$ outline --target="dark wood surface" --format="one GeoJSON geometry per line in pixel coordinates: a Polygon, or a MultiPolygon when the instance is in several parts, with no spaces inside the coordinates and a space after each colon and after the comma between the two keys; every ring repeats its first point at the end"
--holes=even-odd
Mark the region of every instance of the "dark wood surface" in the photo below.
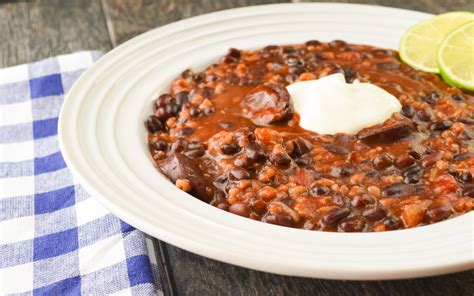
{"type": "MultiPolygon", "coordinates": [[[[0,68],[29,62],[54,55],[68,53],[80,50],[100,50],[105,52],[125,41],[147,30],[181,19],[209,12],[230,8],[269,3],[284,2],[290,1],[248,0],[203,0],[199,1],[185,0],[83,0],[15,1],[0,1],[0,68]]],[[[181,295],[423,295],[474,295],[474,270],[449,275],[420,279],[393,281],[336,281],[288,277],[255,271],[219,262],[196,255],[159,241],[157,252],[162,264],[161,268],[166,294],[181,295]]],[[[372,4],[410,9],[434,13],[439,13],[451,10],[465,10],[474,11],[474,0],[377,0],[355,1],[329,1],[324,2],[343,2],[372,4]]]]}

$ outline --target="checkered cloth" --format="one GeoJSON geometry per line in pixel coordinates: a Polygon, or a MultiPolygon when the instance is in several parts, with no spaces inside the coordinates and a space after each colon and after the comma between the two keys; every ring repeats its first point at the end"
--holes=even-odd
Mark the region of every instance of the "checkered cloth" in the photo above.
{"type": "Polygon", "coordinates": [[[102,295],[116,293],[122,295],[150,295],[161,294],[161,284],[151,241],[142,233],[114,216],[86,193],[75,180],[66,166],[58,147],[57,128],[58,115],[64,96],[81,73],[101,55],[97,52],[82,52],[48,59],[31,64],[0,69],[0,295],[44,295],[67,295],[71,294],[102,295]]]}

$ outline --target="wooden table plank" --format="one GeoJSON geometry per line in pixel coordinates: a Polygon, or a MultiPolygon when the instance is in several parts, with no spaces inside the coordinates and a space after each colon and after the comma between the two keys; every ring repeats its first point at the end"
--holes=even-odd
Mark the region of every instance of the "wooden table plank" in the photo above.
{"type": "Polygon", "coordinates": [[[101,0],[104,4],[104,9],[108,16],[109,24],[111,24],[112,39],[115,44],[119,44],[141,33],[157,27],[166,24],[193,16],[225,9],[261,4],[291,2],[288,0],[202,0],[197,1],[193,0],[144,0],[134,1],[112,0],[101,0]]]}
{"type": "Polygon", "coordinates": [[[60,54],[64,54],[82,50],[100,50],[105,52],[111,49],[111,46],[101,7],[100,2],[92,0],[53,0],[43,1],[0,3],[0,68],[25,63],[60,54]]]}
{"type": "Polygon", "coordinates": [[[178,295],[335,295],[342,296],[365,295],[446,295],[469,296],[474,295],[474,271],[470,271],[428,278],[391,281],[346,281],[326,280],[302,278],[283,276],[251,270],[223,263],[193,254],[175,247],[169,247],[168,251],[171,262],[172,272],[175,279],[175,284],[178,295]]]}
{"type": "Polygon", "coordinates": [[[450,0],[446,1],[436,0],[327,0],[321,1],[301,0],[295,0],[292,2],[322,2],[345,3],[352,3],[365,4],[385,6],[419,11],[437,14],[449,11],[474,11],[474,0],[450,0]]]}

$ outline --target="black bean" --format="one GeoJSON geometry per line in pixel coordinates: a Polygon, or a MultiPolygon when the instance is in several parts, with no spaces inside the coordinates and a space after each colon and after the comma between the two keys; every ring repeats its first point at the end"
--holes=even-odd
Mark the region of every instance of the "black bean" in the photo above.
{"type": "Polygon", "coordinates": [[[228,51],[227,55],[232,57],[238,60],[239,59],[241,58],[241,51],[237,49],[233,48],[230,48],[228,51]]]}
{"type": "Polygon", "coordinates": [[[337,205],[343,206],[347,206],[350,205],[350,201],[348,197],[342,194],[343,193],[336,192],[332,197],[332,202],[337,205]]]}
{"type": "Polygon", "coordinates": [[[189,113],[191,117],[198,117],[200,114],[200,110],[197,106],[193,106],[189,109],[189,113]]]}
{"type": "Polygon", "coordinates": [[[241,156],[235,158],[233,164],[234,162],[234,165],[246,168],[247,166],[248,168],[251,164],[251,160],[243,155],[239,155],[241,156]]]}
{"type": "Polygon", "coordinates": [[[205,87],[201,89],[200,90],[200,94],[205,98],[209,98],[213,95],[214,91],[214,89],[209,87],[205,87]]]}
{"type": "Polygon", "coordinates": [[[364,194],[357,195],[352,199],[351,204],[353,207],[360,208],[364,207],[368,205],[375,204],[376,202],[376,200],[372,195],[364,193],[364,194]]]}
{"type": "Polygon", "coordinates": [[[187,146],[188,142],[186,140],[179,138],[171,145],[171,149],[169,149],[173,152],[180,152],[187,148],[187,146]]]}
{"type": "Polygon", "coordinates": [[[202,73],[196,73],[198,74],[194,74],[192,77],[194,82],[197,84],[201,83],[205,78],[204,74],[202,73]]]}
{"type": "Polygon", "coordinates": [[[343,218],[339,225],[340,229],[344,231],[345,232],[361,232],[365,229],[366,225],[366,221],[363,217],[359,216],[351,216],[353,217],[343,218]]]}
{"type": "Polygon", "coordinates": [[[419,119],[420,120],[426,122],[432,121],[431,120],[431,116],[430,112],[425,109],[421,109],[417,111],[417,115],[419,119]]]}
{"type": "Polygon", "coordinates": [[[376,205],[376,206],[369,207],[364,210],[362,214],[363,216],[369,220],[374,221],[375,221],[379,220],[383,218],[387,215],[387,211],[380,205],[376,205]]]}
{"type": "Polygon", "coordinates": [[[322,44],[320,41],[314,40],[310,40],[306,42],[305,45],[310,46],[310,45],[314,46],[318,46],[322,44]]]}
{"type": "Polygon", "coordinates": [[[409,118],[413,118],[415,114],[416,110],[410,105],[404,104],[402,107],[402,114],[407,117],[409,118]]]}
{"type": "Polygon", "coordinates": [[[431,130],[438,131],[443,131],[449,129],[450,129],[453,124],[450,120],[444,120],[442,121],[436,122],[432,124],[431,125],[431,130]]]}
{"type": "Polygon", "coordinates": [[[329,187],[322,185],[315,185],[311,187],[309,191],[310,196],[316,197],[320,196],[324,196],[329,195],[332,191],[329,187]]]}
{"type": "Polygon", "coordinates": [[[351,83],[358,77],[358,73],[352,69],[348,67],[342,67],[343,71],[346,82],[347,83],[351,83]]]}
{"type": "Polygon", "coordinates": [[[299,157],[301,158],[296,158],[295,161],[296,164],[301,167],[307,167],[311,164],[311,160],[309,158],[303,157],[299,157]]]}
{"type": "Polygon", "coordinates": [[[187,149],[203,148],[203,146],[201,142],[197,141],[192,141],[187,144],[187,149]]]}
{"type": "Polygon", "coordinates": [[[469,184],[471,183],[473,178],[470,172],[464,171],[466,172],[459,172],[455,177],[458,182],[462,184],[469,184]]]}
{"type": "Polygon", "coordinates": [[[330,152],[336,154],[341,155],[345,155],[349,153],[351,151],[348,149],[340,146],[332,145],[327,144],[329,145],[324,145],[324,148],[330,152]]]}
{"type": "MultiPolygon", "coordinates": [[[[214,186],[215,186],[220,189],[224,190],[228,182],[229,178],[227,172],[216,177],[213,182],[214,186]]],[[[222,194],[224,194],[224,199],[225,197],[225,195],[222,191],[222,194]]]]}
{"type": "Polygon", "coordinates": [[[285,59],[285,63],[290,67],[299,66],[304,66],[304,61],[300,58],[296,56],[292,55],[290,55],[285,59]]]}
{"type": "Polygon", "coordinates": [[[466,196],[468,196],[472,198],[474,198],[474,186],[472,185],[467,185],[469,186],[465,186],[463,190],[463,194],[466,196]]]}
{"type": "Polygon", "coordinates": [[[149,131],[147,132],[154,133],[159,132],[164,130],[164,126],[158,117],[154,115],[151,115],[147,117],[144,123],[146,128],[149,131]]]}
{"type": "Polygon", "coordinates": [[[229,203],[226,201],[224,201],[219,203],[215,206],[218,208],[222,210],[228,211],[229,209],[229,203]]]}
{"type": "Polygon", "coordinates": [[[190,158],[197,158],[201,157],[205,154],[205,150],[201,148],[196,148],[194,149],[188,150],[183,153],[190,158]]]}
{"type": "Polygon", "coordinates": [[[462,94],[458,93],[457,93],[455,94],[454,94],[450,97],[453,97],[451,98],[457,101],[464,101],[465,99],[465,98],[462,94]]]}
{"type": "Polygon", "coordinates": [[[165,93],[165,94],[160,95],[156,100],[154,106],[154,111],[156,111],[159,107],[163,107],[170,103],[171,102],[173,98],[172,99],[171,95],[165,93]]]}
{"type": "Polygon", "coordinates": [[[372,51],[372,53],[378,56],[387,57],[394,57],[394,56],[393,52],[388,50],[382,49],[376,49],[372,51]]]}
{"type": "Polygon", "coordinates": [[[427,96],[432,100],[436,102],[440,97],[438,93],[435,91],[433,91],[427,94],[427,96]]]}
{"type": "Polygon", "coordinates": [[[376,68],[382,70],[396,70],[398,69],[400,65],[399,63],[391,62],[381,62],[376,64],[376,68]]]}
{"type": "Polygon", "coordinates": [[[415,192],[415,188],[411,185],[401,183],[397,183],[397,184],[390,185],[384,188],[383,187],[382,194],[384,197],[399,197],[409,195],[414,193],[415,192]]]}
{"type": "Polygon", "coordinates": [[[347,177],[351,175],[355,172],[354,168],[346,166],[342,166],[342,167],[332,167],[329,174],[334,177],[347,177]]]}
{"type": "Polygon", "coordinates": [[[327,59],[326,58],[320,54],[314,54],[311,56],[311,60],[315,62],[323,61],[327,59]]]}
{"type": "Polygon", "coordinates": [[[294,83],[297,79],[298,79],[299,75],[293,74],[290,73],[285,76],[285,81],[290,84],[294,83]]]}
{"type": "Polygon", "coordinates": [[[289,166],[291,162],[291,158],[285,153],[271,153],[269,157],[271,162],[275,165],[279,166],[280,167],[285,168],[289,166]]]}
{"type": "Polygon", "coordinates": [[[427,212],[428,217],[432,220],[430,221],[436,222],[444,220],[451,216],[451,210],[441,206],[440,207],[436,207],[429,210],[427,212]]]}
{"type": "Polygon", "coordinates": [[[296,48],[295,48],[291,46],[283,46],[282,49],[282,53],[285,54],[295,53],[297,51],[296,48]]]}
{"type": "Polygon", "coordinates": [[[229,144],[224,144],[220,147],[222,152],[226,155],[232,155],[238,152],[239,151],[239,147],[236,143],[233,143],[229,144]]]}
{"type": "Polygon", "coordinates": [[[229,212],[231,212],[231,213],[245,217],[249,217],[250,215],[250,210],[247,204],[243,203],[234,203],[236,204],[232,204],[229,208],[229,212]]]}
{"type": "Polygon", "coordinates": [[[334,40],[330,42],[327,44],[331,47],[346,47],[347,45],[348,44],[344,41],[340,40],[334,40]]]}
{"type": "Polygon", "coordinates": [[[379,169],[385,169],[393,165],[394,159],[395,158],[393,155],[384,152],[378,155],[374,158],[372,162],[375,168],[379,169]]]}
{"type": "Polygon", "coordinates": [[[262,49],[264,52],[268,52],[275,51],[280,49],[280,47],[275,45],[269,45],[267,46],[262,49]]]}
{"type": "Polygon", "coordinates": [[[229,173],[229,175],[232,179],[237,180],[250,179],[250,175],[248,171],[245,169],[241,167],[235,166],[236,167],[232,167],[229,173]]]}
{"type": "Polygon", "coordinates": [[[429,103],[427,104],[433,105],[437,102],[434,100],[429,96],[420,96],[419,99],[424,102],[429,103]]]}
{"type": "Polygon", "coordinates": [[[168,145],[166,141],[162,139],[160,139],[151,145],[154,150],[161,151],[166,151],[168,145]]]}
{"type": "Polygon", "coordinates": [[[178,136],[185,136],[190,135],[196,130],[193,128],[189,127],[185,127],[180,130],[179,129],[178,136]]]}
{"type": "Polygon", "coordinates": [[[377,177],[381,174],[378,171],[374,170],[368,172],[364,175],[371,178],[376,177],[377,177]]]}
{"type": "Polygon", "coordinates": [[[164,122],[169,118],[172,116],[167,110],[168,105],[164,107],[160,107],[156,110],[155,114],[158,119],[162,122],[164,122]]]}
{"type": "Polygon", "coordinates": [[[181,73],[180,76],[182,78],[187,78],[192,77],[193,73],[191,69],[187,69],[181,73]]]}
{"type": "Polygon", "coordinates": [[[180,106],[177,104],[172,102],[165,107],[168,114],[170,114],[172,116],[177,115],[180,109],[180,106]]]}
{"type": "Polygon", "coordinates": [[[474,155],[473,154],[469,152],[464,152],[466,153],[462,153],[454,155],[452,159],[453,161],[457,161],[469,159],[469,158],[474,155]]]}
{"type": "Polygon", "coordinates": [[[292,66],[288,68],[289,72],[289,73],[295,75],[299,77],[299,75],[305,72],[306,72],[306,68],[302,66],[292,66]]]}
{"type": "Polygon", "coordinates": [[[395,230],[399,228],[401,224],[399,219],[397,217],[391,216],[387,216],[382,222],[386,227],[389,230],[395,230]]]}
{"type": "Polygon", "coordinates": [[[303,138],[301,137],[297,137],[297,138],[293,140],[294,147],[293,154],[294,156],[298,157],[302,156],[311,151],[312,147],[311,143],[303,138]]]}
{"type": "Polygon", "coordinates": [[[244,148],[245,154],[247,158],[253,161],[260,162],[265,160],[266,158],[263,148],[257,143],[252,141],[247,144],[244,148]]]}
{"type": "Polygon", "coordinates": [[[180,106],[181,106],[187,102],[188,100],[188,92],[184,91],[177,93],[175,96],[176,103],[180,106]]]}
{"type": "Polygon", "coordinates": [[[276,214],[270,214],[265,216],[262,220],[263,222],[271,224],[289,227],[294,227],[295,223],[292,217],[286,214],[280,213],[276,214]]]}
{"type": "Polygon", "coordinates": [[[350,210],[346,207],[342,207],[344,208],[337,208],[331,209],[328,213],[323,216],[322,220],[323,224],[329,227],[333,227],[337,226],[342,219],[346,217],[350,214],[350,210]]]}

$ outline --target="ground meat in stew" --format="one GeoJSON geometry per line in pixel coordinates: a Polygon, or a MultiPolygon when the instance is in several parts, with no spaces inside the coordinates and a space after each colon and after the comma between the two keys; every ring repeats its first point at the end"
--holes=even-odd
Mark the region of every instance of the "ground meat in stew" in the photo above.
{"type": "Polygon", "coordinates": [[[382,231],[408,228],[438,222],[472,210],[474,202],[474,100],[473,96],[443,82],[439,76],[414,70],[401,62],[396,51],[337,41],[327,43],[312,41],[300,45],[270,46],[254,51],[231,49],[219,62],[198,73],[187,70],[173,81],[169,93],[162,94],[155,101],[153,114],[145,120],[151,154],[157,167],[181,189],[212,205],[235,214],[268,223],[311,230],[354,232],[382,231]],[[285,86],[298,81],[315,79],[338,72],[343,73],[348,83],[355,79],[376,84],[397,97],[404,108],[383,124],[364,129],[357,134],[320,135],[303,129],[298,125],[299,117],[293,110],[285,86]]]}

